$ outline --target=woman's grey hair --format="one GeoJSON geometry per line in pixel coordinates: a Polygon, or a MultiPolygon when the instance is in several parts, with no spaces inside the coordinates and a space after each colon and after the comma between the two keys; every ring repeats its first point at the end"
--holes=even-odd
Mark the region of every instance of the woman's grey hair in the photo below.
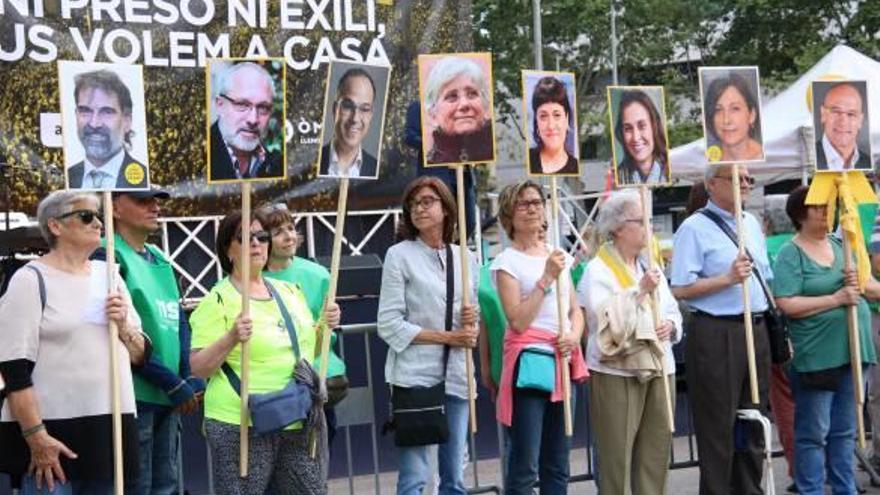
{"type": "Polygon", "coordinates": [[[73,210],[72,205],[81,200],[87,200],[92,202],[97,211],[100,202],[95,194],[78,190],[58,190],[51,193],[47,196],[39,203],[37,211],[37,218],[40,231],[42,236],[47,243],[50,249],[55,247],[58,238],[53,234],[49,228],[48,223],[50,219],[57,218],[73,210]]]}
{"type": "Polygon", "coordinates": [[[430,110],[437,103],[442,87],[457,77],[464,76],[470,79],[479,89],[483,108],[488,110],[490,106],[489,99],[489,90],[484,73],[480,66],[470,59],[454,56],[449,56],[441,59],[433,66],[427,78],[425,93],[426,112],[430,110]]]}
{"type": "Polygon", "coordinates": [[[274,101],[276,94],[276,90],[274,82],[271,75],[262,65],[252,62],[242,62],[230,66],[224,69],[219,75],[218,88],[215,96],[228,93],[231,80],[238,72],[245,70],[254,70],[264,77],[270,89],[274,101]]]}
{"type": "Polygon", "coordinates": [[[596,222],[596,227],[599,234],[604,240],[613,240],[613,234],[625,224],[627,209],[634,207],[641,210],[641,198],[637,191],[630,189],[625,189],[612,192],[606,201],[601,205],[596,222]]]}

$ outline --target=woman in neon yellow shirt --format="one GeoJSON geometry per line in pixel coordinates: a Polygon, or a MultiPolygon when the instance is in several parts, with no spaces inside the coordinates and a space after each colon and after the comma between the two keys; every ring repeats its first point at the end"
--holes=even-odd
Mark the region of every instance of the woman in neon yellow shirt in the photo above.
{"type": "MultiPolygon", "coordinates": [[[[258,220],[251,220],[251,239],[250,280],[242,280],[240,253],[241,212],[235,211],[221,221],[217,234],[217,253],[221,267],[228,276],[217,283],[195,311],[190,320],[193,333],[191,361],[193,374],[210,380],[205,395],[205,433],[211,449],[216,492],[220,494],[262,493],[271,485],[274,492],[281,494],[293,493],[326,494],[326,466],[322,465],[321,456],[311,457],[308,451],[308,434],[299,421],[282,431],[260,435],[250,429],[248,478],[239,478],[239,396],[220,367],[225,361],[236,374],[241,375],[241,342],[250,342],[250,393],[258,394],[282,390],[290,380],[297,360],[279,307],[282,303],[291,315],[302,359],[314,360],[316,337],[314,321],[304,296],[296,285],[274,279],[271,284],[281,301],[276,302],[262,273],[267,260],[270,236],[258,220]],[[249,287],[251,299],[249,317],[241,316],[241,289],[246,282],[249,287]]],[[[324,315],[328,322],[335,327],[341,318],[338,305],[331,304],[324,315]]]]}

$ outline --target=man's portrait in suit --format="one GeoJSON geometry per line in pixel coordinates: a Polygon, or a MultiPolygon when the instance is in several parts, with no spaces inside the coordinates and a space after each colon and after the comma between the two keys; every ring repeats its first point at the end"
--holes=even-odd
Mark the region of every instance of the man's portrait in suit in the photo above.
{"type": "Polygon", "coordinates": [[[869,122],[867,102],[867,86],[865,81],[813,81],[812,86],[812,99],[815,133],[816,171],[872,170],[869,122]]]}
{"type": "Polygon", "coordinates": [[[286,173],[283,131],[284,125],[284,62],[279,59],[258,60],[218,60],[209,62],[208,67],[210,108],[207,182],[253,181],[285,179],[286,173]]]}
{"type": "Polygon", "coordinates": [[[387,93],[389,68],[348,62],[332,61],[329,68],[325,103],[318,176],[337,178],[341,177],[374,179],[378,177],[378,169],[385,104],[387,93]]]}
{"type": "MultiPolygon", "coordinates": [[[[134,129],[144,129],[142,80],[139,66],[116,66],[109,64],[91,64],[76,62],[59,62],[59,80],[63,109],[72,108],[76,133],[64,132],[64,144],[67,187],[72,189],[113,190],[145,189],[149,187],[149,169],[145,162],[134,157],[133,144],[146,156],[146,133],[134,129]],[[126,79],[141,82],[137,92],[132,91],[119,74],[133,71],[126,79]],[[139,108],[139,115],[135,118],[134,107],[139,108]],[[138,139],[139,143],[132,143],[134,138],[138,139]]],[[[63,119],[66,124],[65,129],[71,129],[72,121],[63,119]]]]}

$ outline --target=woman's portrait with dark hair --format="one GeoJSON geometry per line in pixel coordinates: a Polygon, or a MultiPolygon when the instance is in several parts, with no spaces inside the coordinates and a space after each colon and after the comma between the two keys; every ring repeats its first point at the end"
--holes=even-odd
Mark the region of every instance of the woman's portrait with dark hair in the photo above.
{"type": "Polygon", "coordinates": [[[579,176],[576,107],[574,96],[574,73],[523,71],[522,77],[523,85],[525,125],[525,133],[527,138],[528,175],[550,175],[579,176]]]}
{"type": "Polygon", "coordinates": [[[764,161],[764,154],[761,123],[759,75],[757,67],[700,67],[699,74],[702,102],[704,129],[706,141],[706,155],[710,162],[721,163],[735,163],[764,161]]]}
{"type": "Polygon", "coordinates": [[[615,182],[618,187],[645,184],[656,185],[670,182],[669,152],[667,146],[667,136],[663,88],[658,86],[615,86],[608,88],[609,118],[612,131],[612,151],[614,158],[615,182]]]}

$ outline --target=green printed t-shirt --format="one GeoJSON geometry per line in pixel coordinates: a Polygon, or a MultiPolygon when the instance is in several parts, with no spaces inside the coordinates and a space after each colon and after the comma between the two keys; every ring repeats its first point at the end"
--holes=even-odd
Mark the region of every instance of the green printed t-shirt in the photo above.
{"type": "MultiPolygon", "coordinates": [[[[794,350],[793,365],[798,372],[809,372],[834,368],[850,363],[847,329],[846,307],[836,307],[808,317],[788,320],[788,326],[794,350]]],[[[828,267],[817,264],[793,242],[785,244],[779,252],[774,267],[773,293],[778,297],[804,296],[809,297],[829,295],[843,287],[843,250],[837,238],[830,237],[835,258],[832,265],[828,267]]],[[[863,363],[876,363],[876,358],[871,336],[871,326],[870,311],[863,297],[858,304],[858,321],[861,345],[861,359],[863,363]]]]}
{"type": "Polygon", "coordinates": [[[485,324],[487,331],[491,374],[494,382],[500,385],[501,377],[504,332],[507,326],[507,320],[500,299],[491,279],[490,264],[481,266],[478,288],[478,299],[481,321],[485,324]]]}
{"type": "MultiPolygon", "coordinates": [[[[878,208],[878,205],[873,203],[862,203],[858,205],[858,210],[863,237],[867,249],[870,257],[871,251],[871,238],[878,208]]],[[[880,313],[880,302],[870,301],[867,303],[873,312],[880,313]]],[[[871,272],[874,273],[873,266],[871,272]]]]}
{"type": "MultiPolygon", "coordinates": [[[[326,268],[319,264],[300,257],[294,257],[291,263],[286,269],[274,272],[266,270],[263,274],[268,278],[287,281],[300,287],[305,297],[314,321],[319,321],[323,309],[324,301],[329,290],[330,274],[326,268]]],[[[345,365],[341,358],[333,351],[337,337],[335,331],[331,336],[331,348],[329,356],[327,376],[332,377],[345,375],[346,371],[345,365]]],[[[316,369],[320,369],[320,356],[316,355],[314,363],[316,369]]],[[[320,349],[316,349],[316,354],[320,354],[320,349]]]]}
{"type": "MultiPolygon", "coordinates": [[[[285,387],[291,378],[296,363],[287,329],[277,304],[273,299],[261,300],[252,298],[250,304],[250,315],[253,322],[253,332],[250,341],[250,393],[266,393],[280,390],[285,387]]],[[[193,349],[202,349],[214,343],[230,330],[241,310],[241,296],[228,277],[219,281],[205,297],[190,317],[193,349]]],[[[312,316],[302,292],[295,285],[282,281],[267,281],[277,290],[293,320],[302,357],[312,363],[314,355],[316,341],[312,316]]],[[[208,382],[205,397],[205,417],[230,424],[240,424],[240,398],[228,381],[222,370],[218,369],[208,382]]],[[[237,375],[241,376],[241,345],[236,345],[228,355],[226,361],[237,375]]],[[[302,424],[296,423],[287,429],[300,429],[302,424]]]]}

